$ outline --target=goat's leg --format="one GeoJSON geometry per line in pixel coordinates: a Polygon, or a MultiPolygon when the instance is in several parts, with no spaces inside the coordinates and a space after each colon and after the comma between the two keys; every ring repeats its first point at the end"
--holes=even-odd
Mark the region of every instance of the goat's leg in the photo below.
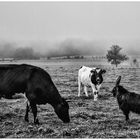
{"type": "Polygon", "coordinates": [[[129,121],[129,111],[123,111],[123,112],[125,116],[125,120],[128,121],[129,121]]]}
{"type": "Polygon", "coordinates": [[[34,122],[35,124],[39,124],[39,121],[37,117],[37,107],[35,103],[31,102],[30,104],[33,114],[34,118],[34,122]]]}
{"type": "Polygon", "coordinates": [[[25,121],[29,122],[28,115],[29,110],[30,111],[29,105],[27,100],[26,105],[26,112],[25,117],[25,121]]]}

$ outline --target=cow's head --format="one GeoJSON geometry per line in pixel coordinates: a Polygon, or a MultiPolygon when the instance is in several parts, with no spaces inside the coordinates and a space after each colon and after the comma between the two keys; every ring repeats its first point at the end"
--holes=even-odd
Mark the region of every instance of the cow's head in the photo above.
{"type": "Polygon", "coordinates": [[[65,99],[63,97],[62,99],[62,103],[58,104],[55,108],[55,111],[59,118],[65,123],[69,123],[70,122],[69,113],[69,106],[65,99]]]}
{"type": "Polygon", "coordinates": [[[103,79],[102,74],[106,72],[106,70],[98,68],[94,69],[92,69],[91,72],[91,82],[95,85],[100,85],[103,81],[103,79]]]}

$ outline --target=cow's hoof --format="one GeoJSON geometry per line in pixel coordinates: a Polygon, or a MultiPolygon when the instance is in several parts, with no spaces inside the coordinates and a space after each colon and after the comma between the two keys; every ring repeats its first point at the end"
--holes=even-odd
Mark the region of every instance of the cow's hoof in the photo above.
{"type": "Polygon", "coordinates": [[[34,124],[39,125],[39,120],[37,118],[34,122],[34,124]]]}

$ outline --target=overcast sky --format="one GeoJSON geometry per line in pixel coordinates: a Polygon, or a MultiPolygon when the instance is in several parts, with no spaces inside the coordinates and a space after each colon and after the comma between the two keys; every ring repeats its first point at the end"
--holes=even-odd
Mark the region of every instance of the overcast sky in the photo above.
{"type": "Polygon", "coordinates": [[[16,41],[17,42],[21,41],[24,42],[33,41],[37,42],[44,41],[49,41],[54,42],[64,40],[68,38],[76,38],[86,40],[103,41],[107,42],[105,47],[114,43],[117,44],[122,45],[127,48],[133,48],[133,47],[137,49],[140,44],[140,2],[0,2],[0,40],[16,41]]]}

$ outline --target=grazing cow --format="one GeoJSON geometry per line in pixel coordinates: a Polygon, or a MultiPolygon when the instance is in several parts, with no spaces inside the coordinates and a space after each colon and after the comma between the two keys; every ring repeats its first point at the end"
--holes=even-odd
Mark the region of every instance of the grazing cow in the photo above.
{"type": "Polygon", "coordinates": [[[91,86],[93,93],[94,97],[94,101],[98,100],[97,99],[99,90],[101,86],[101,84],[103,81],[103,79],[102,74],[106,72],[106,70],[98,68],[91,68],[89,67],[83,66],[79,69],[78,76],[78,96],[80,96],[81,83],[83,86],[84,84],[84,91],[87,97],[88,97],[87,86],[91,86]]]}
{"type": "Polygon", "coordinates": [[[121,76],[119,76],[116,82],[116,84],[112,91],[114,98],[115,96],[117,97],[117,101],[120,109],[122,110],[124,115],[125,115],[126,119],[127,122],[129,119],[129,115],[130,111],[135,113],[140,114],[140,95],[133,92],[130,92],[122,86],[120,85],[118,84],[120,84],[121,76]]]}
{"type": "Polygon", "coordinates": [[[29,108],[31,107],[34,117],[34,122],[35,124],[39,124],[39,122],[37,116],[37,105],[49,103],[53,107],[55,112],[61,120],[65,123],[66,123],[70,122],[68,109],[69,111],[69,106],[65,99],[61,97],[50,76],[46,71],[38,67],[30,65],[24,64],[19,65],[13,64],[7,65],[9,64],[2,64],[4,65],[0,65],[0,98],[3,97],[8,99],[12,99],[12,96],[16,93],[25,93],[26,96],[28,100],[26,108],[25,121],[28,121],[28,116],[29,108]]]}

